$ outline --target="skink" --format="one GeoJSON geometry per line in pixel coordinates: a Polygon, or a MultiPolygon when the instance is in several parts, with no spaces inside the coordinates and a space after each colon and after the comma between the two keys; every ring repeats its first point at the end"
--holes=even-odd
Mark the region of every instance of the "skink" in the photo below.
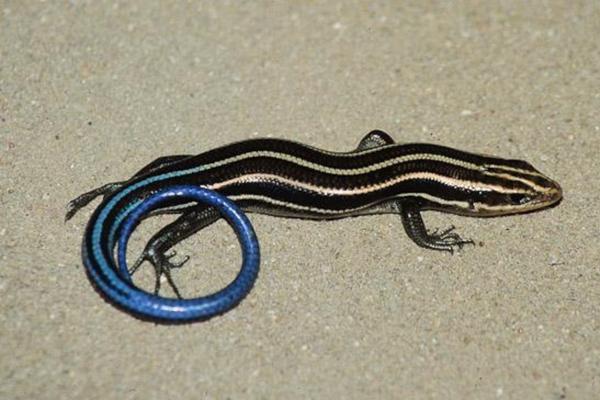
{"type": "MultiPolygon", "coordinates": [[[[79,196],[68,204],[66,219],[70,219],[77,211],[99,196],[105,197],[89,221],[83,243],[84,263],[89,270],[102,271],[101,260],[114,251],[119,230],[128,214],[145,199],[164,188],[174,185],[190,185],[215,191],[234,201],[242,210],[278,216],[311,219],[330,219],[381,213],[398,214],[409,237],[420,247],[451,252],[473,241],[461,238],[452,227],[439,231],[427,231],[421,215],[422,211],[431,210],[477,217],[508,215],[533,211],[554,205],[562,199],[562,191],[559,185],[524,161],[505,159],[471,153],[433,144],[396,144],[387,133],[376,130],[366,135],[355,150],[348,152],[332,152],[281,139],[256,139],[235,143],[196,155],[179,155],[159,158],[146,166],[128,180],[108,184],[79,196]]],[[[213,206],[191,203],[189,199],[174,197],[149,214],[175,213],[181,216],[153,236],[131,269],[132,274],[146,260],[156,269],[155,295],[159,292],[161,275],[165,277],[179,299],[180,294],[172,279],[170,271],[187,261],[174,262],[169,248],[219,219],[222,215],[213,206]]]]}

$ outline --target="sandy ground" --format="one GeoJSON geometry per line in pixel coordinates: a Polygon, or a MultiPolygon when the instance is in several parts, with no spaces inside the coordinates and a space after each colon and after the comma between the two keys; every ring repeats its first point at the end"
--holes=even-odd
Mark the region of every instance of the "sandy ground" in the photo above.
{"type": "MultiPolygon", "coordinates": [[[[221,2],[0,2],[0,399],[84,398],[89,399],[401,398],[424,399],[593,399],[600,393],[600,223],[598,207],[600,203],[600,8],[596,1],[566,2],[414,2],[399,5],[359,2],[221,2]],[[90,286],[80,259],[80,240],[95,203],[64,224],[65,203],[86,190],[125,178],[161,155],[198,153],[229,142],[260,136],[288,138],[332,150],[351,150],[365,133],[374,128],[386,130],[398,141],[425,141],[528,161],[563,184],[564,202],[552,210],[521,216],[478,220],[429,212],[425,219],[431,227],[457,226],[458,231],[482,244],[452,256],[418,248],[407,238],[397,216],[378,216],[319,223],[251,215],[262,246],[261,274],[252,292],[235,310],[206,322],[171,327],[138,320],[106,303],[90,286]]],[[[232,280],[240,259],[236,238],[226,224],[219,223],[177,247],[193,261],[175,275],[187,295],[210,292],[232,280]]],[[[164,218],[143,224],[135,234],[131,258],[164,222],[164,218]]],[[[151,288],[151,267],[139,275],[139,284],[151,288]]]]}

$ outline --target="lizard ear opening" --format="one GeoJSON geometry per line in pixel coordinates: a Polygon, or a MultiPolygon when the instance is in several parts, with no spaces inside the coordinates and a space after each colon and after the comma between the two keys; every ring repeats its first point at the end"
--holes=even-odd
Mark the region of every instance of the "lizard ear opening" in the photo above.
{"type": "Polygon", "coordinates": [[[513,193],[508,195],[509,198],[512,204],[516,205],[520,205],[528,203],[531,201],[531,197],[525,194],[519,193],[513,193]]]}

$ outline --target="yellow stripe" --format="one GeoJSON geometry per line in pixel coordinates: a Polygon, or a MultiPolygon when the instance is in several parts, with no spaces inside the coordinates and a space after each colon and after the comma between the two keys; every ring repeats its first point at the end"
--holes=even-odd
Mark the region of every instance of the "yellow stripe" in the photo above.
{"type": "Polygon", "coordinates": [[[408,161],[420,161],[424,160],[444,162],[450,164],[474,170],[484,170],[483,166],[457,159],[440,155],[434,155],[426,153],[409,154],[393,158],[385,161],[360,168],[346,169],[323,166],[317,163],[311,162],[298,157],[283,153],[268,151],[254,151],[245,153],[198,167],[197,171],[203,171],[207,170],[250,158],[265,157],[273,158],[290,162],[317,171],[324,173],[342,175],[347,176],[365,174],[408,161]]]}

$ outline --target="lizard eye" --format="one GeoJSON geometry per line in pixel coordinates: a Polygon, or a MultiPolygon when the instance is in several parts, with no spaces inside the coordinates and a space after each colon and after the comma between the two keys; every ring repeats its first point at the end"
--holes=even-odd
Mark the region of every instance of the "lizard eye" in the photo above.
{"type": "Polygon", "coordinates": [[[527,195],[518,193],[514,193],[509,195],[509,198],[512,204],[519,205],[525,204],[531,201],[531,197],[527,195]]]}

